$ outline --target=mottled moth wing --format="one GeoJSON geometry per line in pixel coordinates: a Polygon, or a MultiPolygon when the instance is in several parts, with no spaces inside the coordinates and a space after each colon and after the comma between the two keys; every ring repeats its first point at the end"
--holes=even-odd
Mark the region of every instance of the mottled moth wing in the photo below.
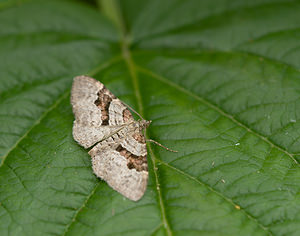
{"type": "MultiPolygon", "coordinates": [[[[90,147],[101,140],[107,135],[111,133],[115,127],[110,127],[106,125],[107,121],[107,115],[106,108],[102,109],[97,106],[99,96],[98,94],[105,89],[103,84],[91,78],[84,76],[79,76],[74,78],[72,87],[71,96],[71,102],[75,119],[73,126],[73,136],[76,141],[81,145],[86,148],[90,147]]],[[[104,99],[110,98],[114,95],[111,94],[107,94],[104,99]]],[[[106,104],[108,103],[106,100],[106,104]]]]}
{"type": "MultiPolygon", "coordinates": [[[[132,146],[132,144],[127,144],[124,137],[125,135],[132,134],[131,128],[128,127],[118,133],[98,144],[88,152],[92,156],[93,168],[95,174],[106,181],[111,187],[128,198],[135,201],[139,200],[143,195],[146,189],[148,177],[147,164],[147,152],[145,143],[138,146],[131,152],[128,147],[132,146]]],[[[129,141],[131,139],[125,138],[129,141]]]]}
{"type": "Polygon", "coordinates": [[[73,126],[73,137],[79,144],[86,148],[96,145],[88,152],[92,156],[93,169],[95,174],[107,182],[113,188],[131,200],[137,200],[142,197],[146,189],[148,176],[147,165],[147,152],[145,140],[139,121],[135,121],[129,109],[117,98],[100,82],[92,78],[85,76],[79,76],[74,78],[71,95],[71,102],[75,119],[73,126]]]}

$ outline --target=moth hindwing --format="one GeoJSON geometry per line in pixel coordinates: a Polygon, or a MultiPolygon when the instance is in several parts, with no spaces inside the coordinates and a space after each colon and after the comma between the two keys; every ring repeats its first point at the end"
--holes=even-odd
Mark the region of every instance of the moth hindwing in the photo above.
{"type": "Polygon", "coordinates": [[[73,126],[73,137],[79,144],[85,148],[92,148],[89,152],[92,159],[92,165],[94,173],[99,177],[104,180],[114,189],[129,199],[136,201],[142,197],[147,187],[148,173],[146,140],[143,131],[151,123],[143,119],[138,121],[134,120],[133,116],[126,105],[109,91],[103,84],[96,80],[87,76],[78,76],[74,78],[71,93],[71,102],[75,120],[73,126]]]}

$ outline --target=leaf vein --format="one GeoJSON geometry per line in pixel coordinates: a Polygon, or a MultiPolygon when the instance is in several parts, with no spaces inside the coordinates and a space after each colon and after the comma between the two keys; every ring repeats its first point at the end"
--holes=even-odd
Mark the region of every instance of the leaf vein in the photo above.
{"type": "Polygon", "coordinates": [[[89,194],[84,202],[81,207],[76,210],[78,211],[75,211],[75,213],[72,218],[72,219],[69,224],[67,224],[64,231],[63,236],[66,235],[70,228],[73,223],[76,219],[81,210],[85,207],[90,198],[92,197],[99,185],[100,185],[101,181],[97,182],[99,183],[96,183],[93,189],[90,194],[89,194]]]}

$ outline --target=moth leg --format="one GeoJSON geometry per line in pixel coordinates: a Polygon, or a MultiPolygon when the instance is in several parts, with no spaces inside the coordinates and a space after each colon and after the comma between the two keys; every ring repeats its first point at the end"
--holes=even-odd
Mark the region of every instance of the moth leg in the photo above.
{"type": "Polygon", "coordinates": [[[151,142],[167,150],[171,152],[173,152],[177,153],[178,151],[170,149],[154,140],[150,139],[146,139],[146,142],[151,142]]]}

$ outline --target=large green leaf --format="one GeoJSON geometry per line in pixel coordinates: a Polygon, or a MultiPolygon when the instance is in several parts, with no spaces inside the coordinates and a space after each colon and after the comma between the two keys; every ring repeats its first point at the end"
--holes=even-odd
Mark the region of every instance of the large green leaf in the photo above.
{"type": "Polygon", "coordinates": [[[69,0],[0,0],[0,155],[2,159],[0,170],[0,235],[229,235],[298,235],[300,231],[300,121],[300,1],[259,0],[253,1],[200,0],[137,0],[103,1],[98,10],[91,4],[69,0]],[[74,141],[71,134],[73,118],[69,100],[72,77],[85,73],[100,80],[116,95],[153,122],[148,131],[148,136],[180,152],[172,153],[153,145],[148,145],[148,158],[150,179],[145,196],[139,202],[132,202],[114,191],[92,173],[90,158],[86,151],[74,141]]]}

